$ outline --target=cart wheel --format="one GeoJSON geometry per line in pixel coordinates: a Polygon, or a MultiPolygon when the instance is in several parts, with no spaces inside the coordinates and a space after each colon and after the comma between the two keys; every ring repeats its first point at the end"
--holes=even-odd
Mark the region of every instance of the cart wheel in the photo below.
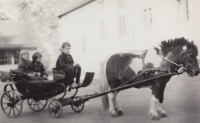
{"type": "Polygon", "coordinates": [[[7,91],[2,95],[1,100],[1,107],[3,111],[7,116],[11,118],[15,118],[19,116],[21,114],[23,107],[23,103],[20,96],[16,93],[13,91],[7,91]]]}
{"type": "Polygon", "coordinates": [[[28,99],[27,101],[28,105],[30,108],[31,109],[36,112],[42,111],[46,106],[48,102],[47,100],[40,100],[28,99]]]}
{"type": "Polygon", "coordinates": [[[55,100],[56,98],[56,96],[49,98],[48,101],[51,102],[55,100]]]}
{"type": "Polygon", "coordinates": [[[51,117],[55,118],[59,118],[62,114],[63,113],[63,109],[61,103],[57,101],[54,101],[50,102],[50,103],[48,107],[48,110],[51,117]]]}
{"type": "Polygon", "coordinates": [[[82,111],[84,108],[84,102],[80,101],[78,101],[82,99],[79,97],[74,97],[73,102],[71,105],[71,107],[74,111],[78,113],[82,111]],[[74,101],[75,101],[75,102],[74,103],[74,101]]]}

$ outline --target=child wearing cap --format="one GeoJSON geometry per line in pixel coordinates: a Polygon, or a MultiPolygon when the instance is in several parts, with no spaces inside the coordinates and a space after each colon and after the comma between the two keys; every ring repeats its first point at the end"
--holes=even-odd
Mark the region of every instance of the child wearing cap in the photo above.
{"type": "Polygon", "coordinates": [[[75,74],[76,72],[76,84],[78,85],[73,85],[75,88],[75,86],[79,86],[80,85],[80,81],[81,67],[78,65],[80,64],[74,63],[72,56],[68,53],[70,53],[71,46],[70,43],[66,42],[65,41],[62,45],[61,51],[63,52],[59,55],[59,56],[56,63],[56,69],[59,70],[64,71],[66,73],[67,85],[69,85],[71,89],[73,82],[74,84],[74,80],[75,74]]]}
{"type": "Polygon", "coordinates": [[[31,61],[31,65],[33,70],[36,74],[44,79],[48,79],[48,76],[45,70],[44,66],[41,62],[42,54],[38,52],[37,52],[33,54],[32,59],[34,61],[31,61]]]}

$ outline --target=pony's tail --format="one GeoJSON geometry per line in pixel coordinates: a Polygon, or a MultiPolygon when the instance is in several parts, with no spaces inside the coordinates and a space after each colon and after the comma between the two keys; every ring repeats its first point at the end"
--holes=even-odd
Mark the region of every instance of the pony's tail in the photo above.
{"type": "MultiPolygon", "coordinates": [[[[100,80],[99,85],[100,89],[100,93],[103,93],[109,91],[109,87],[108,82],[106,76],[104,63],[101,64],[100,73],[100,80]]],[[[107,110],[109,107],[108,97],[106,93],[105,95],[102,96],[102,102],[104,110],[107,110]]]]}

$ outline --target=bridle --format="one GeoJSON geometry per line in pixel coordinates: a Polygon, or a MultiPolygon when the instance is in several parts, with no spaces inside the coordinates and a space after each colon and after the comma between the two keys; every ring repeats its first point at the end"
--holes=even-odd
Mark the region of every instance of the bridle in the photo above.
{"type": "MultiPolygon", "coordinates": [[[[161,58],[177,66],[179,68],[175,68],[177,71],[177,69],[182,67],[182,68],[186,70],[186,71],[191,70],[187,67],[189,66],[186,54],[186,51],[184,51],[181,55],[181,57],[179,63],[179,64],[172,61],[164,57],[160,54],[159,55],[161,58]],[[185,63],[184,65],[182,64],[185,63]]],[[[166,65],[165,64],[165,66],[166,66],[166,65]]]]}

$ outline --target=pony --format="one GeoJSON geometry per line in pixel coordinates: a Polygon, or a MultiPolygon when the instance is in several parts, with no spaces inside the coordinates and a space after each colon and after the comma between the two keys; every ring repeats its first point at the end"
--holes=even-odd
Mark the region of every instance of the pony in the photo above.
{"type": "MultiPolygon", "coordinates": [[[[149,78],[165,74],[170,71],[172,73],[177,73],[181,66],[188,69],[185,70],[190,77],[197,76],[200,71],[197,59],[198,53],[198,49],[196,45],[195,45],[193,41],[189,41],[184,38],[177,38],[175,39],[165,40],[160,43],[160,49],[157,47],[147,52],[144,60],[146,61],[145,67],[141,59],[139,59],[137,54],[131,53],[118,53],[111,56],[107,59],[101,64],[100,79],[100,90],[102,93],[118,87],[124,84],[127,85],[126,81],[136,76],[144,70],[147,69],[156,69],[156,71],[151,71],[147,74],[149,78]]],[[[150,100],[149,116],[154,120],[160,119],[162,117],[166,117],[167,115],[166,111],[163,109],[162,104],[164,100],[164,91],[167,83],[173,75],[169,75],[171,76],[166,76],[146,82],[136,84],[132,87],[139,88],[144,87],[148,87],[152,90],[152,94],[150,100]]],[[[106,110],[109,109],[112,117],[117,117],[123,115],[122,109],[120,107],[117,101],[117,95],[120,91],[118,90],[103,96],[102,97],[103,108],[106,110]]],[[[137,82],[146,79],[145,75],[142,75],[137,78],[129,83],[128,84],[137,82]]]]}

